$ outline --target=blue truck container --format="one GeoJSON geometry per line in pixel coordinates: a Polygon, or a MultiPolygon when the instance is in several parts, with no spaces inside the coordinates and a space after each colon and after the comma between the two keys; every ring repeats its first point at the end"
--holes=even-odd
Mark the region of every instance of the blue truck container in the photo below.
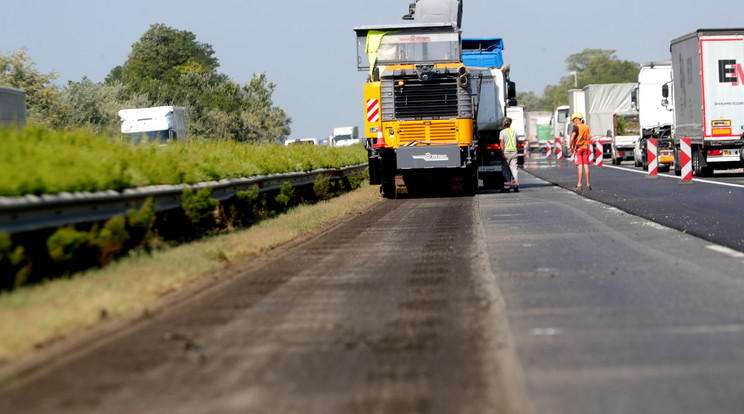
{"type": "Polygon", "coordinates": [[[502,53],[504,49],[503,38],[466,38],[462,40],[462,60],[465,66],[487,68],[498,68],[504,65],[502,53]]]}

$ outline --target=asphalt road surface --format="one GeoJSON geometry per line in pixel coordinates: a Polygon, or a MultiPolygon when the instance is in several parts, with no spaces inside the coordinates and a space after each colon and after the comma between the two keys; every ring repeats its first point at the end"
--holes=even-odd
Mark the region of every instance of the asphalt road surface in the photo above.
{"type": "MultiPolygon", "coordinates": [[[[522,192],[505,194],[485,191],[475,197],[384,200],[373,209],[331,229],[261,267],[247,266],[237,277],[216,286],[178,307],[132,327],[80,356],[54,366],[0,393],[0,413],[377,413],[739,413],[744,404],[744,253],[724,246],[737,243],[721,224],[704,239],[694,236],[702,223],[713,226],[709,207],[720,209],[732,227],[743,225],[728,202],[710,202],[719,190],[679,185],[672,179],[647,180],[633,172],[593,168],[593,190],[582,195],[560,187],[575,185],[575,168],[532,164],[526,169],[553,180],[549,183],[525,172],[521,176],[522,192]],[[634,209],[659,214],[661,209],[684,224],[683,232],[628,213],[634,209]],[[677,194],[699,188],[688,196],[697,200],[682,204],[677,194]]],[[[731,199],[741,197],[742,190],[731,186],[731,199]]]]}

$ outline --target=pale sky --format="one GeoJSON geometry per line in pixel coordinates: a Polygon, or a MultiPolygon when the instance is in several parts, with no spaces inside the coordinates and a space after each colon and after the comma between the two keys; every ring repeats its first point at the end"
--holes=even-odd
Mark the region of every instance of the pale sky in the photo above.
{"type": "MultiPolygon", "coordinates": [[[[223,0],[137,0],[115,1],[89,0],[0,0],[0,52],[7,54],[24,47],[41,72],[55,71],[59,76],[56,83],[61,86],[86,76],[93,81],[102,82],[113,67],[124,63],[132,46],[155,22],[194,33],[198,42],[211,44],[221,66],[217,69],[242,85],[255,73],[267,72],[268,79],[278,85],[272,99],[292,117],[291,138],[328,136],[334,126],[363,125],[361,86],[367,75],[356,70],[355,26],[405,23],[400,18],[413,0],[344,1],[338,0],[295,1],[223,0]]],[[[533,91],[540,96],[545,86],[556,83],[567,74],[565,59],[572,54],[591,48],[615,50],[618,58],[638,62],[669,59],[669,40],[700,28],[744,27],[744,3],[739,0],[714,0],[706,2],[687,0],[665,1],[650,0],[604,1],[526,1],[464,0],[463,37],[502,37],[505,45],[504,60],[511,65],[518,91],[533,91]]]]}

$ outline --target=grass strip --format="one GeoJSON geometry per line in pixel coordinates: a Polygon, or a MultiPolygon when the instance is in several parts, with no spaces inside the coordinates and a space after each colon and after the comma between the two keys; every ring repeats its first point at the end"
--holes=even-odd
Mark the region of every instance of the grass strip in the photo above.
{"type": "Polygon", "coordinates": [[[167,294],[181,289],[195,281],[232,265],[247,261],[296,238],[313,233],[349,214],[365,209],[380,199],[378,188],[364,185],[361,189],[318,204],[298,206],[279,216],[259,223],[249,228],[210,236],[195,242],[174,247],[165,247],[150,253],[131,254],[103,268],[79,273],[64,279],[58,279],[0,294],[0,365],[11,362],[30,353],[41,344],[65,337],[100,323],[105,312],[106,319],[140,313],[167,294]]]}

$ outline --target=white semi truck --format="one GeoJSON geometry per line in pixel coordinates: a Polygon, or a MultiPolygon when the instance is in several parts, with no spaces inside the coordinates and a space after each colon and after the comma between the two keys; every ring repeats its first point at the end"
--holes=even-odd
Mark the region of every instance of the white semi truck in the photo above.
{"type": "Polygon", "coordinates": [[[701,29],[673,39],[670,46],[672,61],[673,79],[674,129],[673,133],[675,174],[681,175],[681,139],[690,139],[692,170],[694,176],[708,176],[716,170],[743,168],[742,151],[744,140],[744,28],[732,29],[701,29]]]}
{"type": "Polygon", "coordinates": [[[659,170],[669,170],[673,162],[673,144],[671,132],[673,121],[673,107],[666,100],[662,93],[665,85],[669,85],[672,80],[672,73],[671,60],[642,63],[638,78],[638,86],[631,93],[631,104],[638,112],[641,134],[638,145],[641,152],[641,161],[636,163],[636,167],[643,167],[644,171],[648,168],[647,149],[647,143],[649,138],[657,139],[657,160],[659,170]]]}
{"type": "Polygon", "coordinates": [[[360,143],[359,131],[357,126],[348,126],[344,127],[338,127],[334,128],[331,136],[329,144],[332,146],[348,146],[360,143]]]}
{"type": "Polygon", "coordinates": [[[121,132],[133,142],[139,142],[145,140],[152,142],[159,142],[164,144],[170,141],[183,141],[187,140],[187,134],[184,108],[172,106],[160,106],[147,108],[127,109],[119,111],[119,115],[121,123],[121,132]]]}

